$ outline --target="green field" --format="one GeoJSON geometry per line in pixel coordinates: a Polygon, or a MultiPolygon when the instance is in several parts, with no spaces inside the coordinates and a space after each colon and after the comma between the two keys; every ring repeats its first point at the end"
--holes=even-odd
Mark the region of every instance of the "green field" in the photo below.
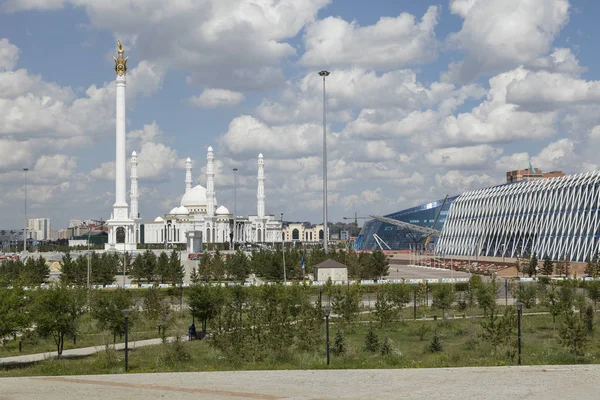
{"type": "MultiPolygon", "coordinates": [[[[164,344],[139,348],[131,351],[129,357],[130,373],[236,370],[303,369],[340,368],[344,369],[397,368],[419,368],[516,365],[516,348],[511,344],[499,346],[495,350],[482,336],[481,318],[460,319],[395,322],[384,328],[372,325],[381,343],[386,334],[389,338],[392,350],[388,355],[365,351],[365,337],[371,323],[355,323],[344,327],[346,347],[346,354],[339,355],[331,354],[331,366],[326,365],[325,337],[324,326],[317,349],[301,350],[296,340],[284,348],[268,349],[261,359],[248,362],[233,359],[215,348],[209,340],[164,344]],[[437,328],[443,350],[434,354],[428,349],[437,328]]],[[[559,341],[559,321],[553,324],[551,315],[524,315],[522,321],[522,364],[534,365],[600,363],[600,335],[591,335],[583,356],[574,356],[559,341]]],[[[124,352],[109,350],[81,359],[55,359],[21,367],[6,367],[0,370],[0,376],[21,376],[124,373],[124,352]]],[[[342,326],[332,322],[330,329],[332,347],[337,330],[342,326]]]]}

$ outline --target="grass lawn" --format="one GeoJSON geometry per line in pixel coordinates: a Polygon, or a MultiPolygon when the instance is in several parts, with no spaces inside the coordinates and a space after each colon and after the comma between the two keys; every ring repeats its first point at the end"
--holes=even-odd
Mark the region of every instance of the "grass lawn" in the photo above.
{"type": "MultiPolygon", "coordinates": [[[[347,350],[343,355],[332,355],[330,368],[350,369],[363,368],[417,368],[516,365],[516,351],[514,347],[499,346],[495,351],[491,345],[481,338],[481,319],[467,319],[394,322],[384,329],[373,323],[374,330],[381,342],[386,334],[391,341],[393,351],[384,357],[378,353],[367,352],[364,348],[365,336],[369,328],[369,323],[358,323],[343,328],[347,350]],[[427,349],[437,328],[443,349],[440,353],[432,353],[427,349]]],[[[273,349],[265,359],[253,362],[239,363],[229,359],[210,345],[210,340],[158,345],[139,348],[129,352],[130,372],[152,372],[283,369],[327,369],[323,329],[321,346],[313,351],[299,351],[294,343],[285,349],[273,349]]],[[[583,357],[572,356],[559,342],[558,333],[561,317],[557,319],[555,329],[550,315],[523,316],[522,325],[523,348],[522,359],[524,365],[595,363],[600,363],[600,333],[590,337],[583,357]]],[[[0,370],[0,377],[18,376],[124,373],[124,353],[108,350],[86,358],[51,360],[23,367],[5,367],[0,370]]],[[[334,322],[330,328],[332,347],[337,330],[342,327],[334,322]]]]}
{"type": "MultiPolygon", "coordinates": [[[[110,344],[113,344],[113,335],[108,332],[103,332],[98,328],[97,324],[89,314],[84,314],[81,318],[78,326],[76,342],[75,344],[72,337],[65,337],[64,350],[110,344]]],[[[42,338],[36,335],[25,335],[15,340],[9,340],[4,346],[0,346],[0,358],[39,353],[50,352],[56,352],[56,345],[52,337],[42,338]],[[19,340],[22,340],[22,352],[19,352],[19,340]]],[[[133,341],[156,338],[160,337],[156,323],[148,320],[142,315],[131,323],[129,334],[129,340],[133,341]]],[[[171,335],[178,333],[182,334],[186,333],[191,322],[191,318],[187,312],[173,312],[166,334],[171,335]]],[[[116,343],[124,342],[124,338],[117,336],[116,343]]]]}

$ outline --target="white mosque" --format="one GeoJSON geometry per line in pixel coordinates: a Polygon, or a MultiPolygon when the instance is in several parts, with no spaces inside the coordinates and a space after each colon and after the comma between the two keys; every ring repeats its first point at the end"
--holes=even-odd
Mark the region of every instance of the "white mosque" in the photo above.
{"type": "MultiPolygon", "coordinates": [[[[141,228],[144,243],[174,244],[183,243],[189,243],[190,237],[189,233],[194,232],[196,238],[201,233],[202,243],[226,243],[232,240],[237,243],[242,242],[258,243],[267,242],[278,242],[282,241],[281,221],[270,215],[265,215],[264,172],[264,161],[262,153],[258,157],[257,213],[246,217],[234,216],[226,206],[218,205],[214,188],[214,159],[213,150],[210,146],[207,153],[206,188],[200,185],[192,186],[192,162],[189,157],[186,162],[185,192],[181,199],[180,205],[173,208],[165,215],[156,217],[153,222],[145,222],[141,228]]],[[[131,194],[132,208],[134,204],[134,195],[133,188],[137,186],[132,173],[132,190],[131,194]]],[[[132,172],[136,169],[134,156],[132,156],[132,172]]]]}
{"type": "Polygon", "coordinates": [[[257,214],[244,217],[236,217],[223,205],[218,205],[215,193],[214,180],[214,158],[212,146],[207,149],[206,188],[199,185],[192,187],[192,162],[189,157],[186,161],[185,192],[179,206],[175,207],[163,216],[157,217],[154,221],[143,223],[138,210],[138,195],[137,156],[135,151],[131,155],[130,195],[131,207],[127,204],[126,193],[126,128],[125,124],[126,78],[127,62],[122,45],[118,41],[118,58],[115,58],[116,86],[116,126],[115,201],[110,218],[107,222],[109,234],[106,250],[133,251],[140,243],[169,244],[187,244],[188,251],[193,252],[202,243],[249,242],[254,243],[279,242],[283,240],[282,223],[273,216],[265,214],[264,169],[264,161],[262,153],[258,155],[257,214]]]}

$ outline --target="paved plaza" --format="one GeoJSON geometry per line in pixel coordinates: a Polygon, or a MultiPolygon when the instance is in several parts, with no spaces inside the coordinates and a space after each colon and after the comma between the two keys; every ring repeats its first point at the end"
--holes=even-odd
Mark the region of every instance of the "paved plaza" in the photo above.
{"type": "Polygon", "coordinates": [[[87,398],[94,396],[116,400],[130,400],[160,398],[176,400],[183,399],[230,400],[259,399],[267,400],[284,399],[447,399],[509,400],[520,399],[537,400],[598,399],[600,368],[597,364],[574,366],[545,366],[426,369],[370,370],[255,371],[235,372],[173,373],[88,376],[12,378],[0,379],[0,400],[10,399],[19,400],[29,399],[64,400],[87,398]]]}

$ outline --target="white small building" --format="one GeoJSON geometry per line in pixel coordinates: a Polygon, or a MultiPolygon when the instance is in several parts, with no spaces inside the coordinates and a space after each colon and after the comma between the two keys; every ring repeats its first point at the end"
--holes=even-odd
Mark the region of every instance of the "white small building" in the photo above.
{"type": "Polygon", "coordinates": [[[314,266],[313,267],[313,273],[315,281],[327,281],[330,277],[333,282],[340,281],[348,281],[348,270],[346,266],[332,259],[328,259],[314,266]]]}

